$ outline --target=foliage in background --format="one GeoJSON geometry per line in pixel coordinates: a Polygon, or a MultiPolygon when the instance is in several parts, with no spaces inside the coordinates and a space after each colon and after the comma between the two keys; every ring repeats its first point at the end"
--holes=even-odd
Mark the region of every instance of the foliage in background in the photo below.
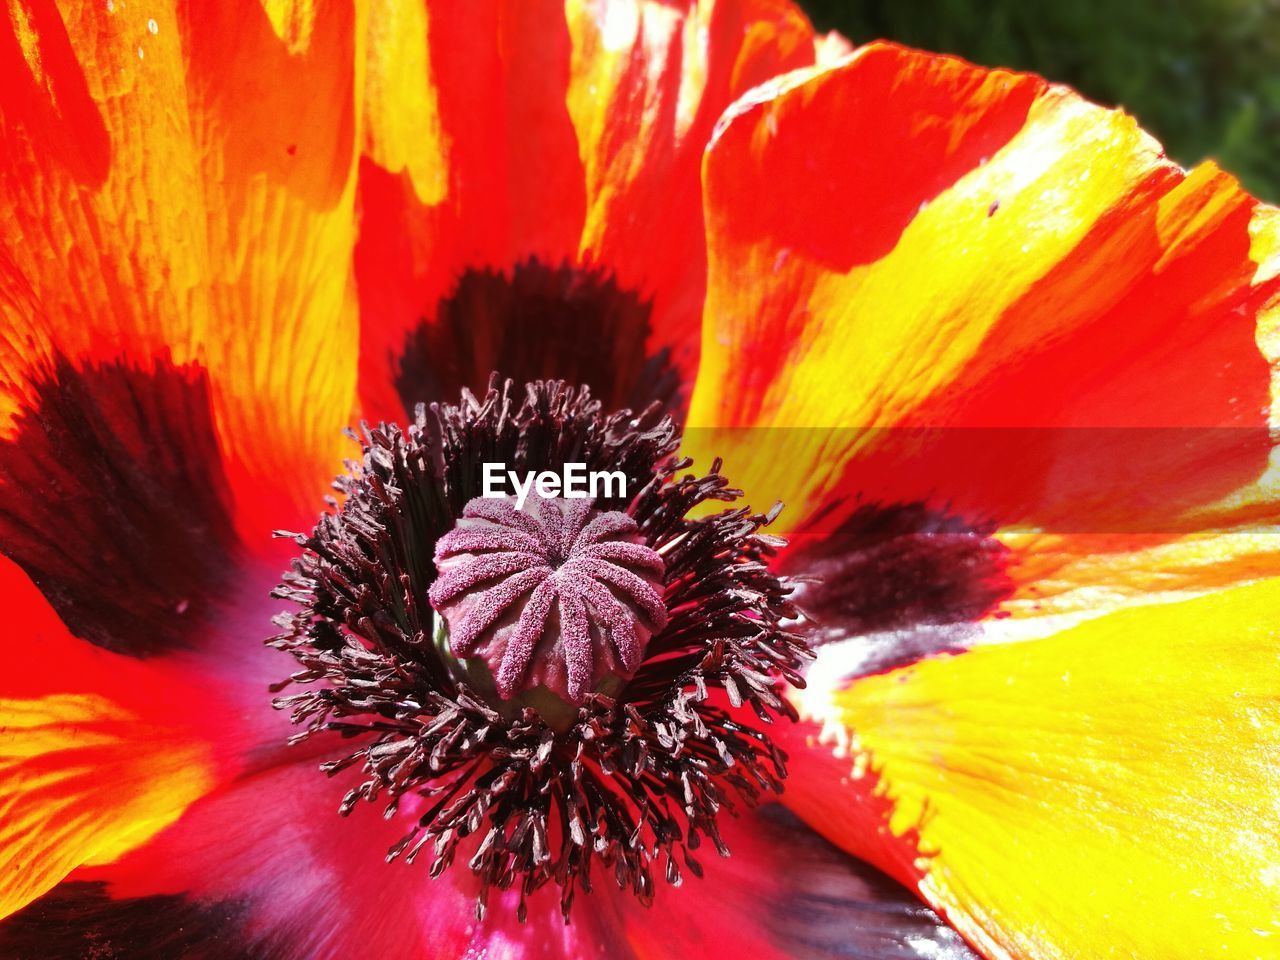
{"type": "Polygon", "coordinates": [[[1240,178],[1254,194],[1273,202],[1280,201],[1280,0],[799,0],[819,29],[837,29],[856,43],[884,37],[926,49],[956,53],[979,64],[1025,69],[1071,85],[1096,102],[1123,106],[1164,143],[1170,156],[1186,165],[1211,156],[1240,178]]]}

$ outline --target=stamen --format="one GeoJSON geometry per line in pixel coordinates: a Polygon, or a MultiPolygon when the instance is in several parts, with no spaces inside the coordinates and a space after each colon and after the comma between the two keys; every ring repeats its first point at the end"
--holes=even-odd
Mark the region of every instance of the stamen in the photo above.
{"type": "Polygon", "coordinates": [[[522,920],[525,896],[548,883],[558,884],[566,922],[577,890],[591,890],[591,865],[598,862],[645,904],[653,897],[655,868],[673,885],[703,870],[694,853],[704,838],[728,856],[716,824],[720,813],[782,789],[784,754],[730,708],[745,707],[764,723],[795,714],[779,688],[786,683],[802,686],[799,669],[810,653],[806,641],[783,625],[797,617],[789,585],[770,570],[779,541],[760,532],[776,516],[740,508],[691,519],[700,503],[738,499],[715,462],[706,476],[679,475],[691,462],[673,459],[675,426],[656,409],[604,415],[587,392],[556,383],[529,384],[521,403],[512,384],[493,384],[484,399],[424,409],[407,430],[385,425],[365,430],[362,461],[337,486],[344,496],[308,535],[292,535],[303,551],[275,594],[300,606],[277,620],[284,632],[272,642],[301,664],[287,682],[303,688],[276,701],[303,729],[294,739],[338,735],[350,746],[322,769],[332,777],[356,767],[364,775],[337,806],[346,815],[361,801],[382,802],[391,817],[412,799],[415,821],[387,856],[411,861],[429,846],[433,876],[459,861],[481,881],[477,913],[483,915],[490,889],[519,889],[522,920]],[[527,513],[502,500],[476,500],[483,461],[501,461],[522,472],[560,469],[565,459],[627,474],[630,501],[530,501],[527,513]],[[544,686],[562,699],[562,713],[548,713],[533,695],[544,686]],[[436,643],[433,603],[448,626],[448,644],[436,643]],[[492,664],[488,685],[470,666],[492,664]]]}

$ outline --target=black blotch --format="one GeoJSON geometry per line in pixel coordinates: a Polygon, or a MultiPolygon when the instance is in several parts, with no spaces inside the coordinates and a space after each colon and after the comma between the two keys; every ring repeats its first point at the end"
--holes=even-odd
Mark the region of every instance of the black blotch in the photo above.
{"type": "Polygon", "coordinates": [[[856,958],[860,960],[979,960],[978,956],[938,915],[897,882],[867,864],[850,857],[814,833],[795,814],[778,804],[761,808],[756,823],[766,842],[787,854],[778,864],[782,875],[774,881],[783,895],[762,900],[763,925],[790,956],[810,958],[856,958]]]}
{"type": "Polygon", "coordinates": [[[79,369],[59,358],[47,378],[35,387],[33,405],[18,417],[16,435],[0,445],[0,547],[28,573],[75,635],[110,650],[143,658],[187,643],[225,583],[235,542],[226,484],[214,430],[205,370],[158,360],[146,372],[117,362],[79,369]]]}
{"type": "Polygon", "coordinates": [[[800,581],[796,602],[816,623],[812,638],[816,645],[875,633],[897,630],[898,634],[867,653],[861,672],[873,672],[945,650],[962,648],[972,636],[971,624],[987,615],[1011,592],[1012,584],[1005,571],[1008,548],[991,537],[995,524],[975,523],[919,503],[887,505],[869,504],[859,508],[833,531],[816,537],[799,536],[793,550],[784,554],[784,572],[800,581]]]}
{"type": "Polygon", "coordinates": [[[606,411],[628,408],[639,411],[655,400],[674,413],[682,386],[666,350],[651,356],[645,352],[650,331],[650,305],[634,292],[621,288],[606,271],[568,265],[549,267],[531,258],[506,272],[477,268],[464,273],[452,291],[408,337],[398,367],[396,387],[407,412],[419,402],[454,401],[463,387],[482,395],[492,371],[521,384],[538,380],[563,380],[571,384],[587,385],[606,411]]]}
{"type": "Polygon", "coordinates": [[[10,960],[211,960],[275,960],[284,956],[280,951],[261,945],[251,945],[242,937],[243,909],[235,903],[198,904],[181,895],[161,895],[113,900],[102,882],[64,882],[21,910],[0,922],[0,956],[10,960]]]}

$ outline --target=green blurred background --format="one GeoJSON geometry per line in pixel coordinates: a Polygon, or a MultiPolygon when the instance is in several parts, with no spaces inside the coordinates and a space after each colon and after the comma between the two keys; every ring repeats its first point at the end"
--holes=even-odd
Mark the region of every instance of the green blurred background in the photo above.
{"type": "Polygon", "coordinates": [[[923,48],[955,53],[980,64],[1025,69],[1072,86],[1096,102],[1123,106],[1164,143],[1170,156],[1187,165],[1211,156],[1239,177],[1255,195],[1273,202],[1280,201],[1280,0],[950,0],[799,0],[819,30],[837,29],[856,43],[883,37],[923,48]]]}

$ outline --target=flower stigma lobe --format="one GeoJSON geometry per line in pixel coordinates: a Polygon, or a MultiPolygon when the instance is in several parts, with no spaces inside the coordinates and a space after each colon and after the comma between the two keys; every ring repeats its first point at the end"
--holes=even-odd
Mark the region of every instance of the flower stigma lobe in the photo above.
{"type": "Polygon", "coordinates": [[[507,500],[474,499],[467,504],[457,526],[437,542],[435,555],[439,576],[428,593],[433,608],[448,622],[450,649],[457,658],[480,658],[488,667],[503,701],[539,683],[565,702],[577,706],[609,676],[629,679],[638,667],[650,637],[667,625],[667,613],[660,594],[665,567],[660,555],[641,542],[634,519],[618,511],[595,511],[586,500],[556,500],[536,496],[527,514],[507,500]]]}

